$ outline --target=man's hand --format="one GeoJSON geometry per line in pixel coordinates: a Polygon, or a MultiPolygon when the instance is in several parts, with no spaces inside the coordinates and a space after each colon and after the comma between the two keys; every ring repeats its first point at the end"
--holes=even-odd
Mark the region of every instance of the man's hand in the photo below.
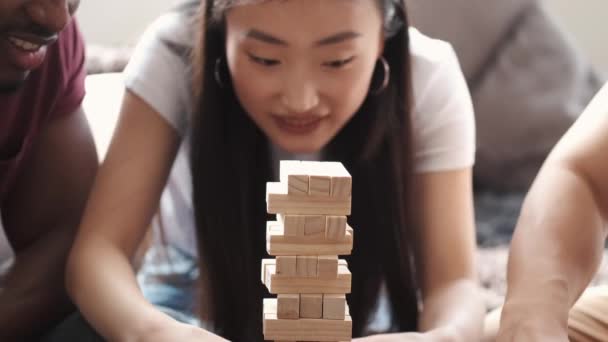
{"type": "Polygon", "coordinates": [[[496,342],[516,342],[520,341],[541,342],[568,342],[568,320],[567,309],[562,308],[560,304],[556,302],[548,303],[542,303],[532,300],[523,300],[519,303],[514,300],[505,304],[502,315],[500,328],[496,342]]]}
{"type": "Polygon", "coordinates": [[[515,322],[510,322],[502,325],[497,338],[497,342],[517,342],[521,341],[538,342],[569,342],[568,333],[566,325],[562,322],[548,318],[542,318],[538,316],[526,317],[528,316],[518,316],[521,318],[515,322]]]}
{"type": "Polygon", "coordinates": [[[522,323],[520,327],[515,327],[502,329],[498,337],[497,342],[517,342],[521,341],[538,342],[567,342],[569,341],[567,333],[560,330],[552,330],[551,325],[536,324],[522,323]]]}

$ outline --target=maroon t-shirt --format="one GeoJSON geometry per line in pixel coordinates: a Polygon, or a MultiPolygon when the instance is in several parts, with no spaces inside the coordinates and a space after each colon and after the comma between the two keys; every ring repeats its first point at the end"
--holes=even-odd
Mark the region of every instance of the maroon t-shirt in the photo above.
{"type": "Polygon", "coordinates": [[[26,81],[17,92],[6,94],[0,94],[0,207],[1,207],[24,162],[32,152],[32,148],[43,127],[50,121],[55,118],[73,113],[80,105],[85,93],[84,82],[86,74],[84,43],[76,23],[73,19],[60,34],[58,40],[48,48],[46,59],[41,67],[31,73],[26,81]]]}

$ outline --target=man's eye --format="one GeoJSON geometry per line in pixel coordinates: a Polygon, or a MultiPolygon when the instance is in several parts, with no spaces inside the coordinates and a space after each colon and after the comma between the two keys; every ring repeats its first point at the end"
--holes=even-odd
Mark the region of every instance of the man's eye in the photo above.
{"type": "Polygon", "coordinates": [[[254,55],[249,53],[248,55],[251,61],[258,64],[269,67],[278,65],[280,62],[278,60],[268,59],[260,57],[254,55]]]}
{"type": "Polygon", "coordinates": [[[346,59],[332,61],[324,63],[323,65],[332,68],[340,68],[345,66],[352,62],[355,58],[355,56],[353,56],[346,59]]]}

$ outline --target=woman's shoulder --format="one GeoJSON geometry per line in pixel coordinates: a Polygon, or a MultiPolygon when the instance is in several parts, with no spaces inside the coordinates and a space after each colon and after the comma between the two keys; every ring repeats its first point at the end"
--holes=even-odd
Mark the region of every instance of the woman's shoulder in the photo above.
{"type": "Polygon", "coordinates": [[[410,48],[413,88],[415,97],[419,99],[430,92],[435,94],[439,91],[446,91],[450,92],[456,86],[462,86],[464,77],[460,65],[458,58],[451,44],[445,41],[427,36],[414,28],[410,28],[410,48]]]}
{"type": "Polygon", "coordinates": [[[190,49],[192,48],[195,40],[195,28],[196,21],[194,13],[178,9],[163,14],[152,22],[142,37],[142,40],[147,41],[151,40],[165,44],[169,44],[190,49]]]}
{"type": "Polygon", "coordinates": [[[414,27],[409,27],[410,45],[410,53],[412,58],[412,62],[418,67],[423,68],[432,68],[452,62],[457,61],[457,58],[454,50],[451,44],[445,41],[427,36],[414,27]]]}
{"type": "Polygon", "coordinates": [[[191,109],[191,89],[190,76],[191,64],[190,57],[195,35],[193,21],[194,16],[184,11],[176,10],[167,13],[156,19],[148,28],[138,43],[126,68],[123,73],[126,87],[144,100],[172,125],[182,135],[186,133],[187,114],[191,109]]]}
{"type": "Polygon", "coordinates": [[[475,148],[475,126],[473,108],[467,84],[454,49],[448,42],[431,38],[421,33],[417,29],[410,28],[410,45],[412,69],[413,103],[413,110],[412,115],[414,128],[415,150],[415,167],[417,172],[425,172],[451,170],[472,166],[474,162],[475,148]]]}
{"type": "Polygon", "coordinates": [[[414,87],[422,86],[437,78],[442,78],[442,75],[454,75],[454,73],[461,74],[461,70],[457,55],[450,43],[439,39],[432,38],[422,33],[415,28],[409,28],[410,38],[410,49],[412,72],[414,87]]]}

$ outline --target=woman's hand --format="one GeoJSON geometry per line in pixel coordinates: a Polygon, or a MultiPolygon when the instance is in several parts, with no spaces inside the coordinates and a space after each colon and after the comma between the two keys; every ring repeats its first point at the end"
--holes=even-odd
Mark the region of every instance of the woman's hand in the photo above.
{"type": "Polygon", "coordinates": [[[363,338],[353,339],[353,342],[454,342],[459,341],[454,334],[447,330],[437,329],[422,333],[417,333],[413,332],[409,333],[402,333],[384,334],[365,337],[363,338]]]}
{"type": "Polygon", "coordinates": [[[182,323],[175,321],[156,328],[151,330],[136,340],[139,342],[165,342],[169,341],[192,342],[226,342],[227,340],[211,333],[201,328],[195,326],[182,323]]]}

